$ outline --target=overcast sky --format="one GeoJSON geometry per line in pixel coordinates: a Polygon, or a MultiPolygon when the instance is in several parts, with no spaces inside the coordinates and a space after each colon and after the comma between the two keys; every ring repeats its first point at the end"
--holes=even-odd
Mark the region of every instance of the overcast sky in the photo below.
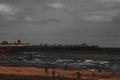
{"type": "Polygon", "coordinates": [[[53,43],[62,44],[80,44],[84,42],[88,43],[89,44],[96,44],[100,46],[105,46],[110,47],[114,46],[115,47],[120,47],[120,0],[0,0],[0,39],[1,43],[4,39],[6,41],[13,42],[18,39],[22,39],[23,42],[28,42],[34,44],[44,43],[48,43],[55,44],[53,43]]]}

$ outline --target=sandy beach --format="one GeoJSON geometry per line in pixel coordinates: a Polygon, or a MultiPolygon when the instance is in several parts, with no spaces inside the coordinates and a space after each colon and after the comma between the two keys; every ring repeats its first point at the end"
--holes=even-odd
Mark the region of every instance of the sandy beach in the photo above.
{"type": "MultiPolygon", "coordinates": [[[[2,80],[31,80],[31,79],[28,79],[31,77],[32,79],[37,80],[45,80],[41,77],[46,77],[47,79],[48,80],[50,79],[48,78],[52,78],[52,70],[54,69],[47,69],[48,71],[48,73],[46,73],[44,68],[27,67],[10,67],[0,66],[0,77],[2,80]],[[24,79],[21,78],[25,78],[23,77],[27,77],[24,79]],[[27,78],[28,75],[29,77],[29,78],[27,78]]],[[[120,80],[120,73],[118,72],[114,73],[116,72],[101,72],[95,71],[79,70],[69,70],[55,69],[55,74],[56,80],[59,80],[60,76],[61,78],[62,76],[63,80],[68,80],[66,79],[72,80],[76,80],[76,72],[78,72],[79,71],[82,75],[82,80],[92,80],[93,78],[93,74],[95,74],[95,80],[120,80]]]]}

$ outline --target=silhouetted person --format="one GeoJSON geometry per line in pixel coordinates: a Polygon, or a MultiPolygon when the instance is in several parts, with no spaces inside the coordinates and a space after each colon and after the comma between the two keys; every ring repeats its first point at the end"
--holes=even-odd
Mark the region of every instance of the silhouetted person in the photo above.
{"type": "Polygon", "coordinates": [[[93,77],[92,80],[96,80],[96,76],[93,72],[92,77],[93,77]]]}
{"type": "Polygon", "coordinates": [[[66,65],[65,64],[64,69],[68,69],[68,66],[66,65]]]}
{"type": "Polygon", "coordinates": [[[48,73],[48,69],[49,68],[45,67],[45,72],[48,73]]]}
{"type": "Polygon", "coordinates": [[[55,69],[53,69],[52,72],[52,76],[55,77],[55,69]]]}
{"type": "Polygon", "coordinates": [[[98,70],[98,72],[100,72],[101,74],[102,71],[100,67],[98,70]]]}
{"type": "Polygon", "coordinates": [[[82,76],[80,72],[78,72],[76,73],[77,79],[77,80],[81,80],[81,76],[82,76]]]}

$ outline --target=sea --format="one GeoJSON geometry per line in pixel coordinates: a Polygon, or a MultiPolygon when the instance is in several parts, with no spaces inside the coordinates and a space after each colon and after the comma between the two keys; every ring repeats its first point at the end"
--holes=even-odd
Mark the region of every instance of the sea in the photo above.
{"type": "Polygon", "coordinates": [[[39,67],[46,68],[44,67],[50,68],[54,68],[67,69],[88,70],[95,70],[112,71],[120,71],[120,55],[111,54],[107,55],[109,54],[105,54],[89,53],[83,54],[78,51],[63,52],[63,51],[56,52],[50,51],[52,52],[48,51],[50,52],[46,51],[42,51],[44,52],[25,52],[13,53],[9,53],[1,54],[0,59],[0,65],[5,66],[22,66],[27,67],[25,66],[30,67],[39,67]]]}

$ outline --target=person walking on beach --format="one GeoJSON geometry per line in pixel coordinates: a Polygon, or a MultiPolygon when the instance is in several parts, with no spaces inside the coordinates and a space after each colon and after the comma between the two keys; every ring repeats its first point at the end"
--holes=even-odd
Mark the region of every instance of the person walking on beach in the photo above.
{"type": "Polygon", "coordinates": [[[66,64],[64,67],[65,70],[69,68],[68,67],[66,64]]]}
{"type": "Polygon", "coordinates": [[[55,77],[55,69],[53,69],[52,72],[52,76],[55,77]]]}
{"type": "Polygon", "coordinates": [[[93,72],[92,77],[93,77],[92,80],[96,80],[96,76],[93,72]]]}
{"type": "Polygon", "coordinates": [[[77,77],[77,80],[81,80],[81,76],[82,76],[80,72],[78,72],[76,73],[77,77]]]}
{"type": "Polygon", "coordinates": [[[101,73],[102,71],[101,67],[100,69],[99,67],[98,72],[101,73]]]}
{"type": "Polygon", "coordinates": [[[49,68],[45,67],[45,73],[49,74],[48,73],[48,69],[49,68]]]}

